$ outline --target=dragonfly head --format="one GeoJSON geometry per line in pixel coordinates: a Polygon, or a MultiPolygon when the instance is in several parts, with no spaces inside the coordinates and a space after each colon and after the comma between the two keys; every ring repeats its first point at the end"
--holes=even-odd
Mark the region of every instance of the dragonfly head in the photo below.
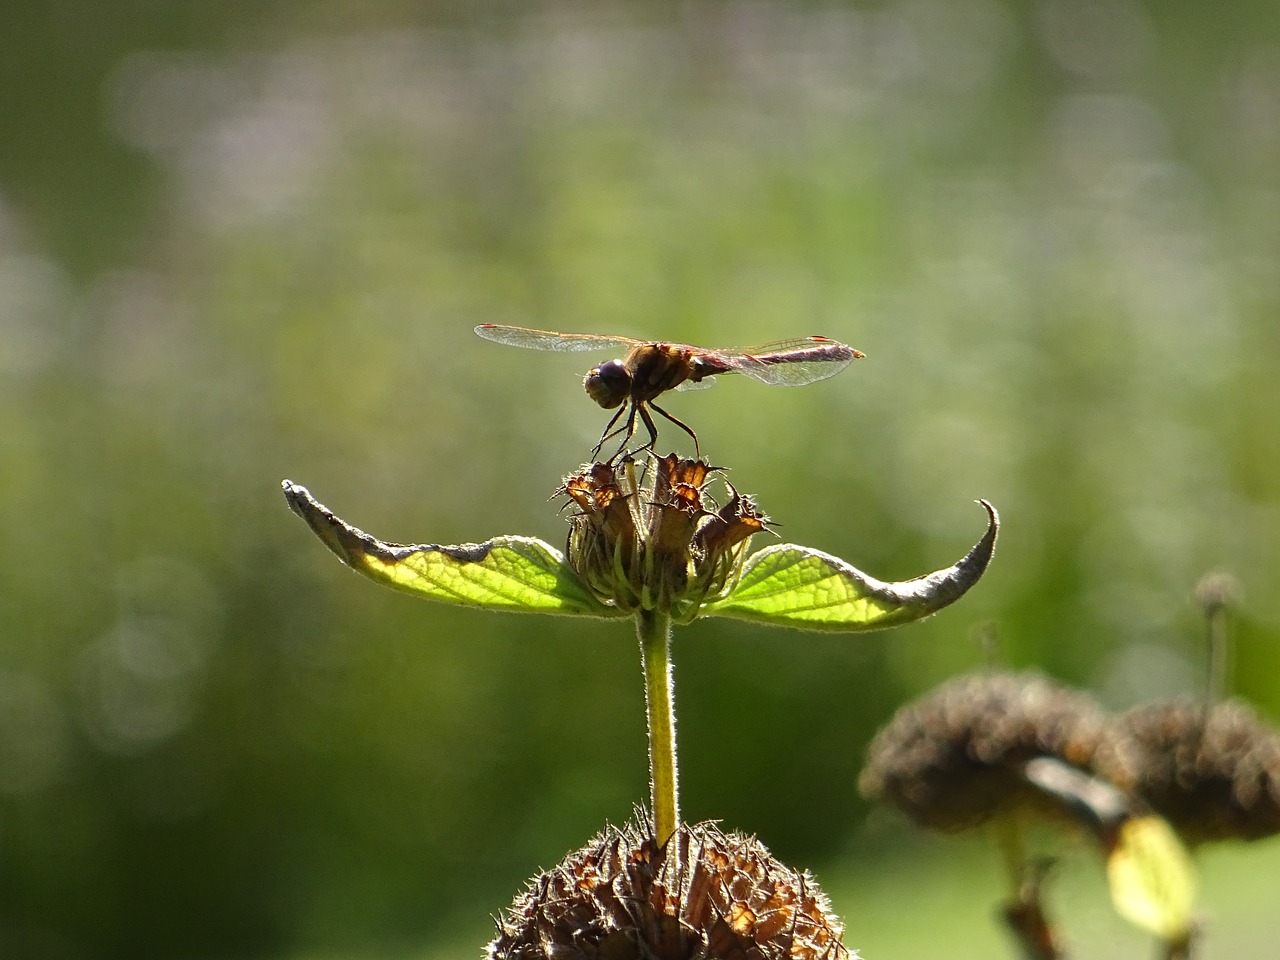
{"type": "Polygon", "coordinates": [[[614,359],[589,370],[584,380],[584,387],[590,398],[604,408],[608,409],[619,407],[631,393],[632,379],[623,361],[614,359]]]}

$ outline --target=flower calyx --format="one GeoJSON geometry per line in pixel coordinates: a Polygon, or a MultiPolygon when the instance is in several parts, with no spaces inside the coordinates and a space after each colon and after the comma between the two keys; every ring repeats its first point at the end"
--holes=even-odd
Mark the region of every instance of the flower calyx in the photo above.
{"type": "Polygon", "coordinates": [[[739,574],[751,535],[766,530],[768,519],[753,502],[725,481],[731,498],[719,507],[707,491],[712,478],[720,469],[700,460],[681,459],[674,454],[654,458],[637,481],[635,461],[589,464],[567,478],[557,493],[567,496],[580,512],[572,516],[566,552],[569,564],[601,602],[626,612],[644,609],[668,613],[679,623],[694,619],[704,604],[726,597],[739,574]]]}

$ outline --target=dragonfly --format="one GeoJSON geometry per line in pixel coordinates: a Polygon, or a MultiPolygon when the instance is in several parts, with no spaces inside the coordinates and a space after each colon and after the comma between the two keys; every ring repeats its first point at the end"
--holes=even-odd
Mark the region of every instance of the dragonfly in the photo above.
{"type": "Polygon", "coordinates": [[[654,400],[670,389],[698,389],[712,385],[715,375],[737,373],[769,385],[799,386],[832,377],[864,354],[840,342],[819,336],[783,340],[754,347],[726,349],[709,349],[686,344],[583,333],[565,333],[494,324],[480,324],[474,333],[493,342],[524,348],[560,352],[575,352],[613,349],[625,352],[622,356],[591,368],[584,377],[584,388],[589,397],[604,409],[617,409],[591,454],[593,460],[610,439],[622,435],[621,443],[609,462],[619,459],[635,435],[639,419],[649,434],[648,442],[630,452],[629,456],[656,448],[658,429],[650,410],[684,430],[693,440],[699,457],[698,437],[692,428],[659,406],[654,400]]]}

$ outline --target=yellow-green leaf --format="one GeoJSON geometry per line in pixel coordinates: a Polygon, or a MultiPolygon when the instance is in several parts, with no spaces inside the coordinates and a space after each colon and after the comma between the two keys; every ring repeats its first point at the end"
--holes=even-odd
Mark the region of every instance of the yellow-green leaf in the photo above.
{"type": "Polygon", "coordinates": [[[500,610],[611,617],[621,614],[596,601],[555,548],[538,539],[514,536],[497,537],[483,543],[454,545],[405,545],[383,542],[342,521],[301,486],[286,480],[282,486],[289,505],[333,553],[356,571],[396,589],[445,602],[500,610]]]}
{"type": "Polygon", "coordinates": [[[1169,943],[1180,943],[1188,937],[1191,930],[1195,888],[1194,871],[1186,851],[1167,822],[1157,816],[1143,816],[1127,820],[1119,829],[1115,844],[1108,857],[1107,872],[1112,901],[1117,912],[1130,922],[1169,943]]]}
{"type": "Polygon", "coordinates": [[[853,632],[887,628],[927,617],[959,599],[984,573],[994,552],[998,528],[998,514],[987,501],[979,501],[989,513],[989,526],[985,535],[958,564],[911,581],[893,583],[880,581],[827,553],[791,544],[776,545],[760,551],[746,561],[742,574],[727,597],[702,608],[701,615],[736,617],[779,625],[833,632],[853,632]]]}

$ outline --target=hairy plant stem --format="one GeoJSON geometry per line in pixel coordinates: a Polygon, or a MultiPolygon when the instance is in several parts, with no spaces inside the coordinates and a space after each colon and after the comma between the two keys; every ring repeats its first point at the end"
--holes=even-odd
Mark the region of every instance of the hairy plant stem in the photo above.
{"type": "Polygon", "coordinates": [[[670,653],[671,621],[669,614],[643,609],[637,614],[637,632],[640,643],[645,681],[651,784],[651,799],[654,821],[655,837],[659,845],[665,845],[677,830],[679,819],[673,683],[670,653]]]}

